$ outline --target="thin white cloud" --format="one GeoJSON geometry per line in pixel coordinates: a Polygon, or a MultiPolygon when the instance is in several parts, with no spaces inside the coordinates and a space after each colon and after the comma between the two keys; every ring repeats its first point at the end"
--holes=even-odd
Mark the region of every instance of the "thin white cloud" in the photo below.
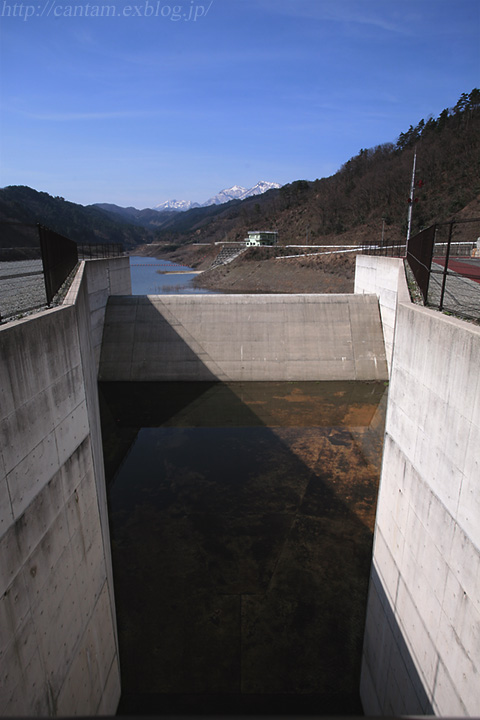
{"type": "Polygon", "coordinates": [[[251,0],[252,4],[274,14],[282,14],[290,17],[315,21],[325,21],[341,23],[348,25],[358,25],[367,26],[393,33],[407,35],[413,34],[405,16],[397,15],[396,11],[391,12],[388,3],[384,1],[380,2],[375,0],[361,1],[342,0],[334,2],[326,0],[251,0]]]}

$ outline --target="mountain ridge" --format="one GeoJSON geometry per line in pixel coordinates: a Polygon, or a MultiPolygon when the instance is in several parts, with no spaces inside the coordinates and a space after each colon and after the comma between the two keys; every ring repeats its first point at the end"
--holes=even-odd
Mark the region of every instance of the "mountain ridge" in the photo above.
{"type": "Polygon", "coordinates": [[[245,199],[234,199],[222,204],[193,208],[185,212],[146,210],[108,205],[82,206],[24,186],[10,186],[0,190],[0,222],[41,223],[79,242],[123,242],[128,250],[142,244],[154,244],[163,249],[195,243],[209,243],[244,240],[248,231],[256,228],[278,230],[280,244],[345,244],[380,238],[383,224],[387,241],[405,238],[414,149],[417,153],[417,178],[422,184],[416,188],[412,233],[416,232],[434,223],[479,213],[480,181],[478,172],[480,153],[480,90],[475,89],[469,94],[463,93],[455,107],[446,109],[436,118],[423,119],[400,135],[396,141],[361,150],[330,177],[313,180],[300,180],[245,199]]]}
{"type": "Polygon", "coordinates": [[[258,181],[256,185],[249,189],[242,186],[236,185],[220,191],[203,203],[199,203],[173,199],[155,206],[153,209],[159,211],[171,210],[178,212],[184,212],[192,209],[214,205],[224,204],[233,200],[242,200],[262,194],[272,189],[278,189],[282,186],[280,184],[266,181],[258,181]]]}

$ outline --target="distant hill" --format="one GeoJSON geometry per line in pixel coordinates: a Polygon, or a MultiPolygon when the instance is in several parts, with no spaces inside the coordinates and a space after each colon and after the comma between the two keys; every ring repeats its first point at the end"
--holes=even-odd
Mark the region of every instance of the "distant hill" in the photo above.
{"type": "Polygon", "coordinates": [[[201,204],[195,202],[171,200],[165,202],[150,209],[139,210],[133,207],[125,208],[114,204],[98,203],[91,206],[100,208],[114,216],[119,216],[128,221],[146,227],[163,227],[174,214],[200,208],[207,208],[213,205],[223,205],[235,200],[242,200],[263,194],[269,190],[282,187],[277,183],[260,181],[252,188],[248,189],[237,185],[221,191],[201,204]]]}
{"type": "Polygon", "coordinates": [[[197,224],[209,223],[211,218],[223,213],[227,209],[239,204],[241,200],[232,200],[224,203],[213,203],[203,206],[196,205],[188,210],[162,210],[150,209],[138,210],[132,207],[126,208],[111,204],[96,204],[88,207],[100,209],[117,221],[122,220],[143,227],[147,228],[156,234],[162,236],[181,233],[196,229],[197,224]]]}
{"type": "Polygon", "coordinates": [[[133,207],[124,208],[114,204],[101,203],[88,206],[88,207],[101,209],[118,221],[119,217],[126,222],[143,227],[149,227],[153,229],[162,227],[165,221],[177,214],[174,210],[168,210],[160,211],[153,209],[148,209],[139,210],[133,207]]]}
{"type": "Polygon", "coordinates": [[[150,242],[153,236],[152,232],[143,227],[138,227],[130,220],[126,222],[120,218],[115,219],[104,211],[94,206],[85,207],[25,186],[9,186],[0,190],[0,245],[12,247],[27,246],[37,243],[36,235],[31,232],[23,232],[21,228],[2,226],[2,223],[12,223],[43,224],[59,233],[80,243],[123,243],[127,249],[143,243],[150,242]]]}

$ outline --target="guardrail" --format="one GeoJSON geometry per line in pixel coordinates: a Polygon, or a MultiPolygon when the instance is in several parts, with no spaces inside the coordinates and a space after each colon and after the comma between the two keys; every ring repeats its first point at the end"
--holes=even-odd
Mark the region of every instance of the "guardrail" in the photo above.
{"type": "Polygon", "coordinates": [[[374,241],[364,242],[361,246],[361,253],[368,255],[376,255],[396,257],[404,257],[405,253],[406,245],[404,241],[381,240],[379,241],[374,241]]]}

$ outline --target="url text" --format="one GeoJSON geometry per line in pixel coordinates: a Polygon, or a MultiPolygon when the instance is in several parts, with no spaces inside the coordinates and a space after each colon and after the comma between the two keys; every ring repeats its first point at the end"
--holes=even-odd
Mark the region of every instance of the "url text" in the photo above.
{"type": "Polygon", "coordinates": [[[113,5],[95,5],[88,3],[80,5],[66,5],[60,4],[55,0],[46,0],[43,5],[36,5],[21,3],[9,3],[4,0],[0,12],[0,17],[11,17],[20,18],[24,21],[37,17],[73,18],[78,17],[120,17],[124,18],[137,17],[167,19],[174,22],[195,22],[207,16],[213,4],[213,0],[207,5],[200,5],[192,0],[188,6],[176,5],[167,5],[157,0],[153,2],[147,0],[137,5],[126,5],[120,8],[113,5]]]}

